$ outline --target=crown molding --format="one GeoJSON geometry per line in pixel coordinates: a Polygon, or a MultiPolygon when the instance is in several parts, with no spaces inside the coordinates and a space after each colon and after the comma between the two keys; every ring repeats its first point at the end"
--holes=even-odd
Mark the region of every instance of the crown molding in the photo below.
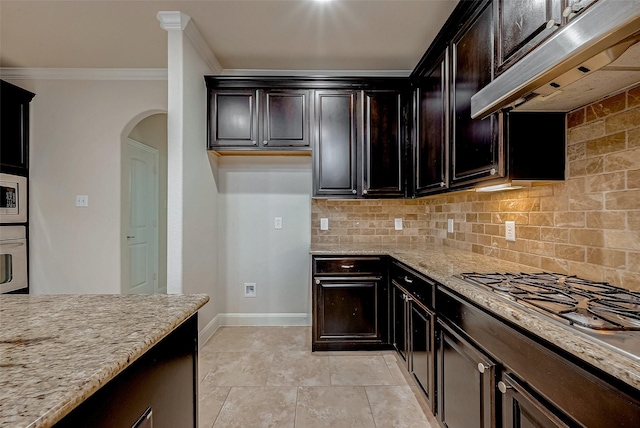
{"type": "Polygon", "coordinates": [[[211,70],[213,74],[220,74],[224,70],[210,47],[197,28],[190,16],[178,11],[159,11],[156,17],[160,22],[160,27],[167,31],[183,31],[193,44],[200,55],[205,61],[211,70]]]}
{"type": "Polygon", "coordinates": [[[193,21],[189,21],[184,31],[184,32],[194,45],[196,49],[214,74],[221,74],[224,70],[213,52],[203,37],[193,21]]]}
{"type": "Polygon", "coordinates": [[[281,76],[286,77],[290,77],[294,76],[299,77],[409,77],[413,70],[283,70],[261,69],[223,69],[220,74],[224,76],[272,76],[276,77],[281,76]]]}
{"type": "Polygon", "coordinates": [[[0,76],[4,79],[27,80],[167,80],[167,68],[32,68],[0,67],[0,76]]]}
{"type": "Polygon", "coordinates": [[[156,17],[160,23],[161,28],[168,31],[171,30],[184,30],[188,23],[191,19],[190,16],[178,11],[159,11],[156,16],[156,17]]]}

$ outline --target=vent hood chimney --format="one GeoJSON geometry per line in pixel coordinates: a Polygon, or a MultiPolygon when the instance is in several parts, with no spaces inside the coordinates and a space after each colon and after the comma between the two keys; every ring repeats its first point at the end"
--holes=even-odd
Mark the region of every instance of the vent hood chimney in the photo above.
{"type": "Polygon", "coordinates": [[[471,97],[471,116],[479,119],[503,108],[514,108],[519,111],[570,111],[640,82],[640,4],[640,0],[598,0],[539,46],[471,97]]]}

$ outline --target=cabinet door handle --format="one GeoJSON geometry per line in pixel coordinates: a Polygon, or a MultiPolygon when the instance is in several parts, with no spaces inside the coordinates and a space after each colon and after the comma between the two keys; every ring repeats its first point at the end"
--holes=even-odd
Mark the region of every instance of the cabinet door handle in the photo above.
{"type": "Polygon", "coordinates": [[[508,389],[512,389],[513,387],[506,384],[502,381],[499,381],[498,384],[498,388],[501,393],[504,394],[506,393],[508,389]]]}
{"type": "Polygon", "coordinates": [[[135,238],[135,236],[127,236],[127,239],[131,239],[135,238]]]}
{"type": "Polygon", "coordinates": [[[446,184],[443,180],[440,184],[440,187],[445,187],[446,185],[446,184]]]}
{"type": "Polygon", "coordinates": [[[268,145],[268,141],[266,140],[264,140],[263,143],[263,145],[266,145],[264,146],[268,145]]]}
{"type": "Polygon", "coordinates": [[[407,276],[405,276],[404,279],[405,282],[409,284],[413,283],[413,279],[411,279],[407,276]]]}
{"type": "Polygon", "coordinates": [[[352,264],[350,265],[341,265],[341,268],[346,269],[350,269],[354,267],[354,265],[352,264]]]}
{"type": "Polygon", "coordinates": [[[253,145],[257,145],[257,141],[253,140],[252,143],[253,145]]]}
{"type": "Polygon", "coordinates": [[[316,279],[315,282],[318,286],[321,282],[320,280],[316,279]]]}
{"type": "Polygon", "coordinates": [[[481,373],[485,373],[486,370],[491,368],[493,366],[489,365],[486,365],[482,363],[478,363],[477,367],[479,372],[481,373]]]}
{"type": "Polygon", "coordinates": [[[550,19],[546,24],[546,29],[550,29],[554,27],[558,27],[561,25],[554,20],[555,19],[550,19]]]}
{"type": "Polygon", "coordinates": [[[493,167],[490,171],[490,175],[495,175],[497,172],[498,171],[494,168],[493,167]]]}
{"type": "Polygon", "coordinates": [[[352,191],[353,194],[356,194],[357,192],[354,188],[352,191]]]}

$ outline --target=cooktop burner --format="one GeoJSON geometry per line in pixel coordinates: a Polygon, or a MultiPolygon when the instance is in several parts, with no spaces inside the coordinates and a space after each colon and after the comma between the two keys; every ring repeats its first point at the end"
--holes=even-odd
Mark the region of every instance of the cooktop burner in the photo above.
{"type": "Polygon", "coordinates": [[[586,280],[573,276],[568,276],[555,273],[464,273],[459,276],[466,281],[481,285],[542,312],[561,318],[571,324],[597,330],[620,331],[633,331],[640,330],[640,293],[628,291],[605,282],[598,282],[586,280]]]}

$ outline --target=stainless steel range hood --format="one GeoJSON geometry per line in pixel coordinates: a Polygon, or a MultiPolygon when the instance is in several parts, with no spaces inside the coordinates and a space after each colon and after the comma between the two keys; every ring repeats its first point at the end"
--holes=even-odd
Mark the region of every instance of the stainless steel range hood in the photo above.
{"type": "Polygon", "coordinates": [[[568,111],[598,100],[605,96],[640,82],[640,0],[599,0],[557,32],[534,50],[495,79],[471,98],[471,113],[473,118],[484,117],[503,108],[514,108],[525,111],[568,111]]]}

